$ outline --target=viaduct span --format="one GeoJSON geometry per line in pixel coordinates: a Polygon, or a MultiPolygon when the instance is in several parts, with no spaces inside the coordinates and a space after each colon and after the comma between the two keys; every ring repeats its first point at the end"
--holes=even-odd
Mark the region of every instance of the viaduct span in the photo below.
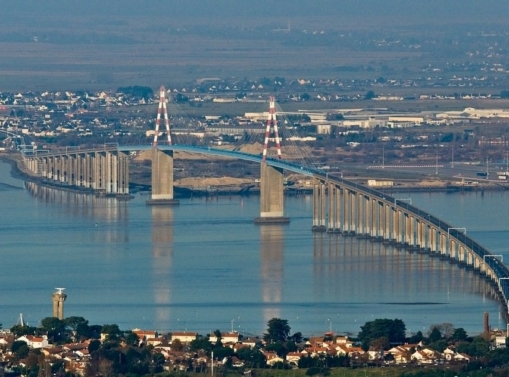
{"type": "MultiPolygon", "coordinates": [[[[504,264],[501,256],[495,255],[466,235],[466,229],[458,228],[412,205],[408,199],[399,199],[348,180],[328,174],[321,170],[303,166],[281,159],[273,102],[272,98],[263,154],[257,155],[204,147],[172,145],[166,115],[168,141],[163,146],[155,137],[153,145],[121,146],[114,144],[95,149],[85,150],[68,148],[60,152],[24,154],[24,161],[28,169],[42,180],[65,186],[82,188],[106,195],[129,195],[129,161],[131,151],[152,150],[152,197],[146,204],[178,204],[173,195],[173,154],[176,150],[215,156],[220,156],[261,163],[260,187],[260,215],[254,223],[286,223],[291,220],[284,215],[283,175],[286,170],[313,178],[313,219],[312,230],[369,239],[375,242],[381,242],[447,259],[485,275],[498,289],[501,298],[507,308],[509,293],[509,270],[504,264]],[[278,155],[273,158],[267,156],[266,151],[271,122],[277,138],[278,155]]],[[[164,107],[161,103],[156,126],[156,137],[164,107]]]]}

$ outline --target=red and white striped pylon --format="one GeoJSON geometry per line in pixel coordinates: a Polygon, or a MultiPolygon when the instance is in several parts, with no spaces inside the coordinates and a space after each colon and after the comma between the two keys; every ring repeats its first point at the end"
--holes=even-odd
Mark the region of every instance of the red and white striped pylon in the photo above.
{"type": "Polygon", "coordinates": [[[276,146],[278,159],[282,159],[281,153],[281,149],[277,123],[276,117],[275,104],[275,97],[270,95],[269,106],[269,113],[267,121],[266,128],[264,146],[262,160],[264,162],[266,161],[268,145],[268,141],[270,136],[271,126],[273,127],[275,136],[276,146]]]}
{"type": "Polygon", "coordinates": [[[172,145],[170,131],[170,127],[168,113],[167,108],[166,91],[164,86],[160,86],[160,93],[158,111],[157,115],[155,132],[153,144],[153,147],[157,147],[158,141],[158,136],[160,127],[161,119],[162,114],[164,114],[164,118],[166,130],[168,145],[172,145]]]}

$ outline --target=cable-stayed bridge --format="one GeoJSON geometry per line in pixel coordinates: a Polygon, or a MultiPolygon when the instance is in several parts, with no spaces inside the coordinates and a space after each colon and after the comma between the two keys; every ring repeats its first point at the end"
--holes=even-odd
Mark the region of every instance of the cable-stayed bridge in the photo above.
{"type": "Polygon", "coordinates": [[[174,195],[173,174],[174,152],[188,152],[217,157],[222,157],[260,163],[260,214],[254,221],[258,224],[289,223],[290,219],[284,214],[284,171],[296,173],[312,178],[313,194],[313,212],[311,230],[315,232],[325,232],[344,236],[370,239],[374,242],[381,242],[443,258],[474,270],[485,276],[497,287],[502,301],[508,307],[509,289],[509,269],[504,265],[502,256],[493,254],[466,234],[466,229],[456,227],[412,205],[408,199],[400,199],[315,168],[305,151],[300,161],[283,159],[281,143],[285,143],[285,136],[280,137],[274,99],[270,97],[263,149],[259,154],[245,153],[238,150],[228,150],[184,143],[174,144],[166,105],[165,90],[161,87],[153,144],[125,145],[107,144],[97,148],[84,149],[68,148],[58,151],[43,153],[24,153],[24,161],[28,169],[43,181],[71,187],[84,188],[103,194],[129,196],[129,167],[131,151],[152,151],[152,192],[148,205],[166,205],[179,204],[174,195]],[[270,157],[268,145],[271,140],[275,140],[276,154],[270,157]],[[164,133],[160,129],[162,119],[165,126],[164,133]],[[159,137],[165,134],[166,138],[161,141],[159,137]]]}

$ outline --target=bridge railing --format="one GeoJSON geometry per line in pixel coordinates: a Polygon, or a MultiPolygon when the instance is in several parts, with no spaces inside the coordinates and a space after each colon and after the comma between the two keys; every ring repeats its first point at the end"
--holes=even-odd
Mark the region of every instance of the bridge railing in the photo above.
{"type": "Polygon", "coordinates": [[[48,149],[40,150],[34,150],[29,153],[22,153],[28,157],[54,156],[71,154],[82,153],[87,153],[107,151],[114,151],[119,149],[119,143],[105,143],[98,145],[84,147],[78,146],[69,146],[52,150],[46,150],[48,149]]]}

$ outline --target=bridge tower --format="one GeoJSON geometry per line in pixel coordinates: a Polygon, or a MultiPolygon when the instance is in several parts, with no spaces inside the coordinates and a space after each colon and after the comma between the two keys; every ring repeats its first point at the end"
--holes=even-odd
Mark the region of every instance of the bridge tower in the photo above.
{"type": "Polygon", "coordinates": [[[275,138],[277,153],[277,159],[281,160],[281,149],[275,107],[275,97],[271,95],[269,103],[269,114],[267,119],[264,146],[261,165],[260,184],[260,217],[255,219],[255,224],[267,224],[274,223],[278,224],[291,222],[289,218],[284,216],[284,172],[282,168],[271,166],[267,161],[268,144],[270,137],[271,130],[273,130],[275,138]]]}
{"type": "Polygon", "coordinates": [[[168,146],[172,145],[169,120],[167,108],[166,89],[161,85],[158,110],[156,121],[152,155],[152,187],[151,198],[145,203],[149,205],[172,205],[179,204],[179,201],[174,199],[173,176],[173,150],[163,150],[158,148],[158,139],[160,130],[161,118],[164,118],[168,146]]]}

